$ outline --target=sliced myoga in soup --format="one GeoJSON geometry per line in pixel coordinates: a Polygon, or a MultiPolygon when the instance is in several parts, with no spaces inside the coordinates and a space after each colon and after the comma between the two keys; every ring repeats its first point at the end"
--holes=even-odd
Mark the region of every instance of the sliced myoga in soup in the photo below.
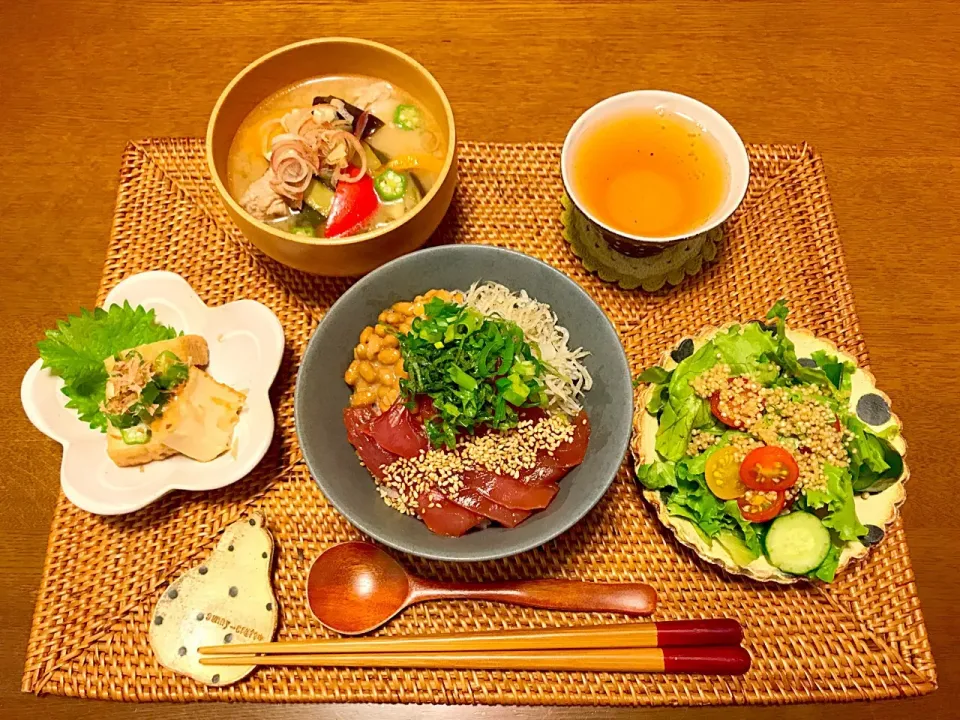
{"type": "Polygon", "coordinates": [[[381,312],[377,323],[363,329],[344,379],[354,390],[344,416],[348,439],[374,478],[384,502],[400,512],[418,517],[435,533],[458,537],[472,528],[492,523],[512,528],[549,505],[558,492],[558,481],[585,458],[590,432],[589,420],[578,401],[593,381],[581,361],[588,352],[568,349],[568,333],[547,305],[491,282],[465,291],[433,290],[408,302],[399,302],[381,312]]]}
{"type": "Polygon", "coordinates": [[[389,82],[362,76],[316,78],[282,90],[260,103],[242,123],[232,143],[228,160],[228,189],[244,209],[256,218],[288,232],[313,237],[337,238],[355,235],[396,221],[412,210],[440,177],[446,151],[444,136],[434,117],[418,100],[389,82]]]}

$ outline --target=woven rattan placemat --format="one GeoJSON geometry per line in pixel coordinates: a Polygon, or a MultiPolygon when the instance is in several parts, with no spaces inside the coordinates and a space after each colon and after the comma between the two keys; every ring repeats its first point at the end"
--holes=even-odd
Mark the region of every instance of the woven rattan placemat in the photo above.
{"type": "MultiPolygon", "coordinates": [[[[650,582],[660,591],[658,618],[736,616],[744,625],[755,664],[746,676],[734,678],[576,673],[261,669],[235,686],[212,690],[158,666],[148,644],[149,612],[162,585],[207,553],[224,527],[252,508],[265,513],[278,545],[273,581],[280,603],[279,639],[300,639],[325,635],[306,607],[302,591],[309,563],[329,544],[361,537],[324,499],[300,462],[293,424],[293,386],[298,361],[322,312],[350,285],[348,280],[313,277],[279,266],[250,247],[229,222],[208,179],[200,140],[164,139],[130,144],[124,156],[115,221],[98,299],[127,275],[154,269],[167,269],[183,275],[209,304],[251,297],[271,307],[284,325],[288,350],[272,393],[279,425],[274,448],[254,474],[224,490],[200,494],[173,493],[139,512],[123,517],[96,517],[74,507],[61,495],[57,506],[30,639],[22,688],[27,691],[128,700],[218,700],[653,705],[838,701],[917,695],[936,688],[935,669],[920,610],[903,530],[899,521],[863,567],[854,567],[830,587],[781,587],[735,578],[699,561],[660,527],[624,468],[604,500],[575,528],[540,549],[501,562],[449,564],[403,558],[415,571],[442,579],[475,580],[544,577],[650,582]]],[[[540,257],[574,278],[602,305],[619,330],[635,371],[656,360],[665,349],[703,325],[759,317],[778,297],[790,297],[795,322],[820,333],[867,362],[819,157],[806,146],[755,146],[750,149],[753,177],[745,203],[729,225],[717,260],[676,288],[655,294],[623,290],[588,273],[561,237],[559,145],[463,144],[460,161],[461,185],[436,241],[499,244],[540,257]]],[[[387,635],[624,621],[622,617],[557,613],[479,603],[431,603],[410,609],[382,631],[387,635]]]]}

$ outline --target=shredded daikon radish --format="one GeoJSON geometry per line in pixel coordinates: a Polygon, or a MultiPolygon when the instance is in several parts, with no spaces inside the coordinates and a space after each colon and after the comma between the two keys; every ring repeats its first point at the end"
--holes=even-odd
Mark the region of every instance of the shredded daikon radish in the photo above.
{"type": "Polygon", "coordinates": [[[526,340],[539,350],[540,359],[550,368],[545,380],[548,408],[561,411],[569,415],[576,415],[581,409],[579,402],[580,396],[592,387],[592,379],[586,367],[579,361],[590,353],[580,348],[573,350],[568,349],[569,331],[558,323],[558,318],[548,305],[529,297],[526,291],[513,292],[504,286],[493,282],[479,283],[475,282],[465,294],[464,304],[488,316],[494,316],[516,323],[524,333],[526,340]]]}

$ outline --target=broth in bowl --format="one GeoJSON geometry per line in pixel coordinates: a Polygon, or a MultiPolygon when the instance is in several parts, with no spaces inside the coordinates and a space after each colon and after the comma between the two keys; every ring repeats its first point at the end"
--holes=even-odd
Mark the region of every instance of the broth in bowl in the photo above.
{"type": "Polygon", "coordinates": [[[441,175],[447,150],[446,139],[436,119],[413,95],[384,80],[359,74],[315,78],[281,89],[258,104],[241,123],[232,141],[227,161],[227,190],[251,216],[281,230],[310,237],[339,238],[370,231],[400,220],[419,204],[441,175]]]}

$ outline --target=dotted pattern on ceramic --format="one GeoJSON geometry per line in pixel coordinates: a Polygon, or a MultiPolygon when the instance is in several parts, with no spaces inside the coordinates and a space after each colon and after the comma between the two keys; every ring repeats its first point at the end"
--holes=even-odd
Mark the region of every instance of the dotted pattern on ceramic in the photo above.
{"type": "Polygon", "coordinates": [[[212,666],[200,664],[199,647],[235,643],[269,642],[273,637],[278,621],[277,602],[271,586],[271,567],[275,545],[261,513],[252,513],[226,528],[214,550],[199,564],[171,581],[158,597],[150,621],[150,644],[159,662],[171,670],[211,686],[229,685],[249,675],[256,666],[212,666]]]}
{"type": "Polygon", "coordinates": [[[722,237],[722,229],[718,227],[685,240],[681,240],[653,254],[642,257],[631,257],[619,253],[608,244],[599,229],[576,208],[565,194],[562,199],[563,210],[561,216],[564,237],[587,270],[594,272],[603,280],[616,283],[625,290],[640,289],[650,292],[658,291],[668,285],[675,286],[700,272],[704,264],[716,258],[722,237]]]}

